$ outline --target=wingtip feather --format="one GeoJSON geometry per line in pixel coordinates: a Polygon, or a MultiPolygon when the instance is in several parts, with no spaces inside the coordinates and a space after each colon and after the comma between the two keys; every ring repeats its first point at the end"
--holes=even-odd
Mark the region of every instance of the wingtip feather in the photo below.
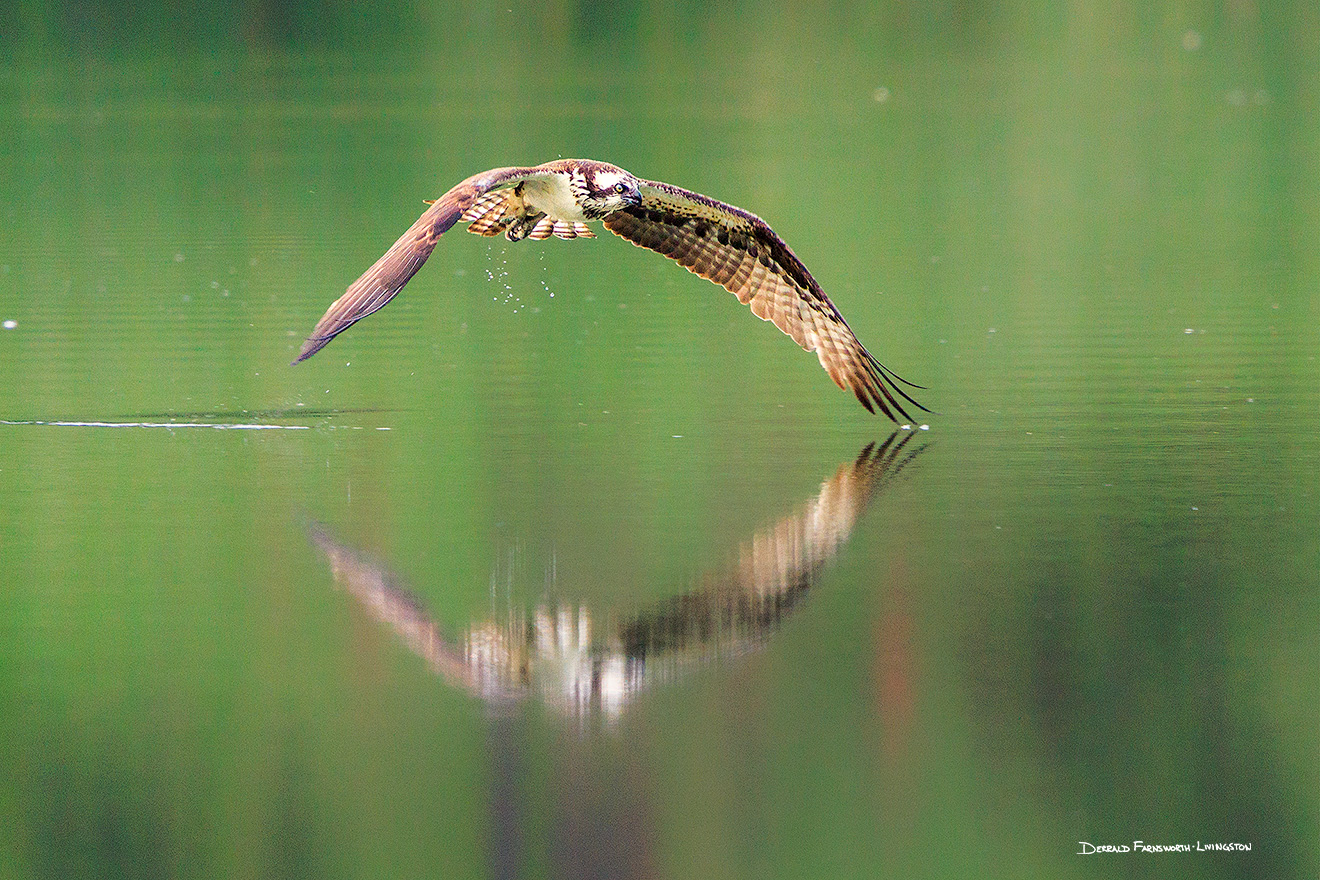
{"type": "Polygon", "coordinates": [[[334,338],[332,335],[325,337],[310,337],[304,341],[298,355],[290,365],[292,366],[307,360],[318,352],[334,338]]]}

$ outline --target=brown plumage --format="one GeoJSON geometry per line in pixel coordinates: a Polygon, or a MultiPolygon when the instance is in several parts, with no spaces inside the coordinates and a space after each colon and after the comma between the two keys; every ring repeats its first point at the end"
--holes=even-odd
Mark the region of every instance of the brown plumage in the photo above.
{"type": "Polygon", "coordinates": [[[401,289],[431,253],[439,237],[461,219],[470,223],[469,231],[490,236],[504,233],[509,239],[594,237],[584,220],[602,219],[606,228],[637,245],[670,257],[688,270],[726,288],[763,320],[768,320],[808,351],[815,351],[824,369],[841,389],[851,390],[869,411],[879,410],[891,419],[909,418],[899,398],[925,411],[899,384],[917,388],[880,364],[857,339],[840,313],[790,247],[760,218],[737,207],[664,183],[642,180],[613,165],[587,160],[561,160],[538,166],[495,169],[466,179],[433,203],[411,228],[329,308],[303,346],[295,363],[307,359],[353,323],[384,306],[401,289]]]}

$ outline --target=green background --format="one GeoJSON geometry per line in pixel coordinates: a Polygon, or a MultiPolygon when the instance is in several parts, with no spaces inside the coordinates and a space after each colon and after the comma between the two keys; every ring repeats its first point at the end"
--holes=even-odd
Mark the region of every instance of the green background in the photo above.
{"type": "Polygon", "coordinates": [[[163,3],[19,4],[0,12],[0,320],[0,548],[0,877],[950,877],[1313,877],[1320,873],[1318,347],[1320,329],[1320,12],[1314,3],[882,4],[240,4],[212,10],[163,3]],[[891,429],[833,386],[816,362],[718,288],[618,239],[508,243],[451,232],[398,300],[298,368],[287,364],[324,308],[444,189],[481,169],[589,157],[730,201],[762,216],[790,243],[878,359],[926,389],[928,447],[881,493],[764,648],[649,689],[616,718],[567,719],[537,700],[500,713],[446,682],[341,589],[306,530],[315,521],[386,567],[451,632],[560,603],[607,621],[658,606],[735,564],[744,542],[816,497],[822,481],[891,429]],[[1252,852],[1078,855],[1079,843],[1132,843],[1250,842],[1252,852]],[[52,423],[264,425],[269,429],[91,427],[52,423]]]}

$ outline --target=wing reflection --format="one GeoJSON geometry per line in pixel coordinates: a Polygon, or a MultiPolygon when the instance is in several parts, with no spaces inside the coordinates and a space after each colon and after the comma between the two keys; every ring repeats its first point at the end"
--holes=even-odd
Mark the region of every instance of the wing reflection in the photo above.
{"type": "Polygon", "coordinates": [[[451,639],[386,567],[341,542],[319,524],[309,526],[310,539],[327,555],[335,579],[375,617],[393,627],[405,643],[447,681],[497,706],[535,695],[564,715],[581,716],[596,712],[616,717],[633,699],[655,685],[677,679],[690,669],[757,650],[806,595],[820,569],[840,550],[873,496],[926,448],[925,444],[907,450],[915,434],[894,432],[882,445],[870,444],[826,481],[817,495],[791,514],[758,531],[738,549],[737,562],[730,570],[705,575],[694,590],[625,615],[605,614],[602,620],[585,606],[543,603],[529,616],[514,611],[507,619],[478,622],[451,639]]]}

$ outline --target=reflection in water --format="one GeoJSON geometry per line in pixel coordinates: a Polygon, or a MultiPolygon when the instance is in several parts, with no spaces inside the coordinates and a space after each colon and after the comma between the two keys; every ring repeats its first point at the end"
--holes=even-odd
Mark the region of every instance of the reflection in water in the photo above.
{"type": "Polygon", "coordinates": [[[475,623],[457,638],[448,637],[415,596],[400,586],[388,569],[333,537],[324,527],[312,524],[309,536],[329,559],[336,580],[378,618],[392,626],[408,646],[446,680],[497,706],[535,695],[560,713],[582,717],[596,711],[615,718],[635,697],[657,683],[675,680],[691,668],[758,649],[806,594],[822,566],[839,551],[874,494],[927,447],[907,448],[915,434],[894,432],[882,445],[871,444],[822,485],[820,492],[794,513],[758,531],[739,548],[737,564],[729,570],[704,576],[699,587],[655,605],[623,615],[595,614],[588,607],[543,603],[529,616],[514,612],[506,619],[475,623]]]}

